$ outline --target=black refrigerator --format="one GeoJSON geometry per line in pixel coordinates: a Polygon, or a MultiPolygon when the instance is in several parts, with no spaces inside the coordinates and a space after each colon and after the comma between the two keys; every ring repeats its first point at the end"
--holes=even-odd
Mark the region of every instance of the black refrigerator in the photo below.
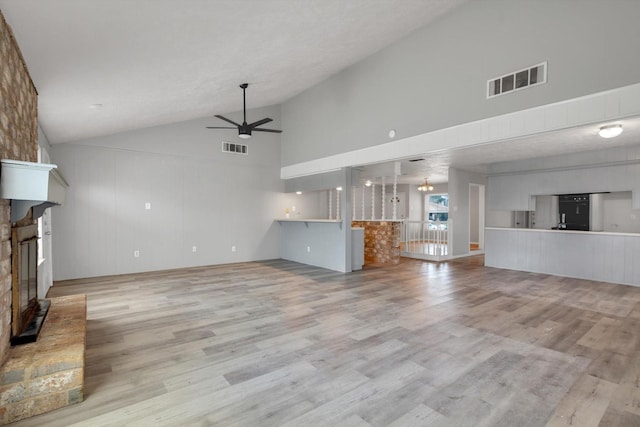
{"type": "Polygon", "coordinates": [[[559,195],[559,228],[563,228],[569,230],[580,230],[589,231],[590,227],[590,201],[589,194],[572,194],[568,195],[559,195]]]}

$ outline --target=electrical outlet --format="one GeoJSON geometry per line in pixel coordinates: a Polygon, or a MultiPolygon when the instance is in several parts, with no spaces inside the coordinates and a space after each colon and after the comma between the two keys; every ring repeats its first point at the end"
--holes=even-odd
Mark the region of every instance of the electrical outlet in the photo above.
{"type": "Polygon", "coordinates": [[[134,257],[137,258],[140,256],[140,252],[139,250],[135,250],[134,253],[134,257]]]}
{"type": "Polygon", "coordinates": [[[192,252],[195,252],[193,253],[197,252],[197,247],[196,246],[192,246],[192,252]]]}
{"type": "Polygon", "coordinates": [[[147,210],[151,210],[151,204],[150,202],[146,202],[145,205],[145,209],[147,210]]]}
{"type": "Polygon", "coordinates": [[[231,249],[232,252],[236,252],[237,249],[236,246],[232,246],[231,249]]]}
{"type": "Polygon", "coordinates": [[[307,252],[310,253],[311,251],[311,247],[309,246],[307,246],[307,252]]]}

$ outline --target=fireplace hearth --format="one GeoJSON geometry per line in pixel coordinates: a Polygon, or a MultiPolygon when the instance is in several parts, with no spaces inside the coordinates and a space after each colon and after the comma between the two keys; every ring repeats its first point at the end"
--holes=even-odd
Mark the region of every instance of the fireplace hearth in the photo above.
{"type": "Polygon", "coordinates": [[[38,261],[37,250],[38,239],[37,234],[37,224],[12,228],[12,324],[11,345],[25,344],[36,340],[49,308],[49,300],[38,300],[37,289],[37,265],[38,261]]]}

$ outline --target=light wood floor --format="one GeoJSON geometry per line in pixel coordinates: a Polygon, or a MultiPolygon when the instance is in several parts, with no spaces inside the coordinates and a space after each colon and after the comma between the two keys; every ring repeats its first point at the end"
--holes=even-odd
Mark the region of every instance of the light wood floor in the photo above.
{"type": "Polygon", "coordinates": [[[88,340],[85,402],[14,424],[18,426],[182,426],[186,425],[257,426],[565,426],[640,426],[640,288],[482,267],[481,256],[440,263],[404,259],[398,267],[370,268],[347,275],[285,261],[240,264],[59,283],[52,289],[53,296],[83,293],[88,295],[88,340]]]}

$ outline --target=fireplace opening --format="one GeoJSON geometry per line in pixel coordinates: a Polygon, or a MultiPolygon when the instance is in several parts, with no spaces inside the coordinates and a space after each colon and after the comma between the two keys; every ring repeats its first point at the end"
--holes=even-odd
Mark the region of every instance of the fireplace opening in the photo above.
{"type": "Polygon", "coordinates": [[[37,289],[37,266],[38,258],[37,250],[38,244],[37,225],[28,225],[30,226],[16,227],[12,229],[12,328],[11,345],[18,345],[36,341],[38,335],[49,308],[49,300],[38,300],[37,289]]]}

